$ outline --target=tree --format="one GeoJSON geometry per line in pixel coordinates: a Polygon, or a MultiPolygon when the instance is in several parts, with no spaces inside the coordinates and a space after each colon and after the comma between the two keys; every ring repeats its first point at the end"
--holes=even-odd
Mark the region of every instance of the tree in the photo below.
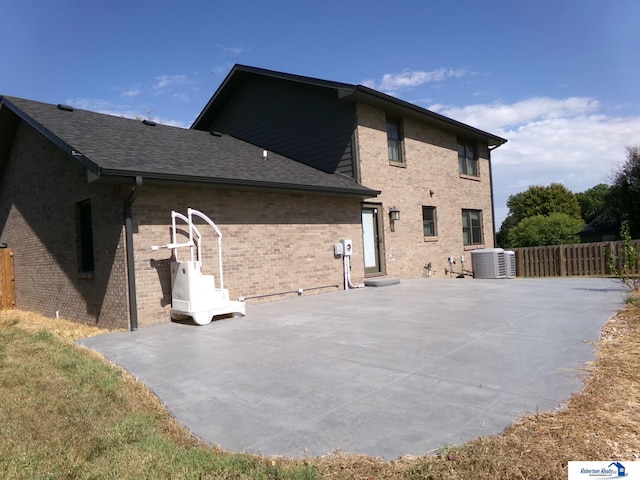
{"type": "Polygon", "coordinates": [[[614,174],[611,188],[606,200],[610,205],[614,213],[619,219],[628,222],[631,238],[638,238],[640,235],[640,146],[631,147],[627,146],[627,160],[620,166],[614,174]]]}
{"type": "Polygon", "coordinates": [[[510,243],[510,231],[519,225],[524,219],[539,216],[545,217],[555,213],[561,213],[575,219],[581,219],[581,209],[575,194],[559,183],[552,183],[548,186],[531,186],[526,191],[510,196],[507,202],[509,209],[509,214],[503,222],[501,228],[496,237],[498,245],[505,247],[516,247],[510,243]]]}
{"type": "Polygon", "coordinates": [[[604,184],[599,184],[584,191],[585,192],[576,193],[576,197],[581,208],[581,214],[584,221],[588,224],[590,223],[607,210],[608,206],[606,199],[611,189],[610,185],[604,184]]]}
{"type": "Polygon", "coordinates": [[[509,247],[513,248],[544,245],[557,245],[579,243],[579,238],[577,234],[584,225],[584,221],[580,218],[576,218],[565,213],[552,213],[548,215],[537,215],[525,218],[514,227],[509,230],[507,239],[509,247]]]}
{"type": "Polygon", "coordinates": [[[509,246],[508,239],[508,235],[512,228],[516,226],[518,222],[512,214],[509,214],[503,221],[499,230],[496,234],[496,242],[497,246],[504,247],[509,246]]]}
{"type": "Polygon", "coordinates": [[[563,185],[559,183],[552,183],[548,186],[531,186],[524,192],[510,196],[507,202],[510,211],[518,223],[526,218],[540,215],[547,216],[553,213],[562,213],[575,218],[581,218],[580,206],[575,195],[563,185]]]}

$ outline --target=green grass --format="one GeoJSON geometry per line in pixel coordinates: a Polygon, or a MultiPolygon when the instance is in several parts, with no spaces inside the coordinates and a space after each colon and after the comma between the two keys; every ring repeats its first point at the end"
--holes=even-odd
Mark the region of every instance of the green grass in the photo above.
{"type": "Polygon", "coordinates": [[[315,468],[309,465],[273,460],[256,456],[227,453],[199,442],[178,426],[152,395],[117,367],[106,362],[93,353],[57,336],[44,328],[33,333],[20,328],[18,322],[6,321],[0,326],[0,460],[0,478],[7,479],[239,479],[294,479],[307,480],[319,478],[315,468]]]}

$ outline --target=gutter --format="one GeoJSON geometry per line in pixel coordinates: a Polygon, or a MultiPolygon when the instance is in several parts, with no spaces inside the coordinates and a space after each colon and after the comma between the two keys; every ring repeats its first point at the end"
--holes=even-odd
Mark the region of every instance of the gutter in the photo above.
{"type": "Polygon", "coordinates": [[[176,183],[206,184],[231,188],[245,188],[271,190],[280,192],[284,190],[295,193],[314,193],[356,197],[363,199],[376,197],[382,192],[355,183],[351,186],[336,186],[295,184],[270,181],[205,177],[165,173],[134,171],[101,168],[99,177],[103,178],[108,177],[119,177],[144,176],[147,181],[176,183]]]}
{"type": "Polygon", "coordinates": [[[135,278],[135,269],[133,239],[132,212],[132,205],[143,186],[143,180],[142,176],[136,176],[134,189],[124,202],[124,213],[125,235],[128,287],[130,322],[130,330],[135,332],[138,328],[137,304],[135,278]]]}
{"type": "Polygon", "coordinates": [[[493,150],[506,143],[505,139],[504,142],[498,145],[488,147],[489,167],[489,176],[491,196],[492,221],[493,229],[493,244],[495,248],[497,246],[496,241],[496,221],[495,212],[494,189],[493,182],[492,163],[491,154],[493,150]]]}

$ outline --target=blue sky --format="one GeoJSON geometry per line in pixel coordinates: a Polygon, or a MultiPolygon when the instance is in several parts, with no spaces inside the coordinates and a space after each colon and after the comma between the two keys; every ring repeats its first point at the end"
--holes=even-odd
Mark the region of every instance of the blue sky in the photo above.
{"type": "Polygon", "coordinates": [[[347,83],[363,84],[509,139],[508,143],[493,153],[497,227],[507,213],[506,198],[531,186],[560,182],[576,193],[609,179],[614,168],[625,159],[625,145],[640,145],[640,28],[640,3],[636,0],[406,0],[399,2],[332,0],[313,2],[287,0],[155,1],[0,0],[3,23],[0,29],[0,93],[131,117],[138,116],[188,128],[235,62],[347,83]]]}

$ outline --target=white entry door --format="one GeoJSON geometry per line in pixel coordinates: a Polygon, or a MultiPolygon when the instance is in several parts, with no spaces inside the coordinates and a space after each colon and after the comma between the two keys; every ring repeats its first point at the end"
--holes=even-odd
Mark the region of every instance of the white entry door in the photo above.
{"type": "Polygon", "coordinates": [[[380,235],[379,217],[378,216],[379,208],[375,206],[364,206],[362,212],[362,226],[363,236],[364,256],[365,276],[374,276],[382,274],[381,256],[381,251],[382,243],[380,235]]]}

